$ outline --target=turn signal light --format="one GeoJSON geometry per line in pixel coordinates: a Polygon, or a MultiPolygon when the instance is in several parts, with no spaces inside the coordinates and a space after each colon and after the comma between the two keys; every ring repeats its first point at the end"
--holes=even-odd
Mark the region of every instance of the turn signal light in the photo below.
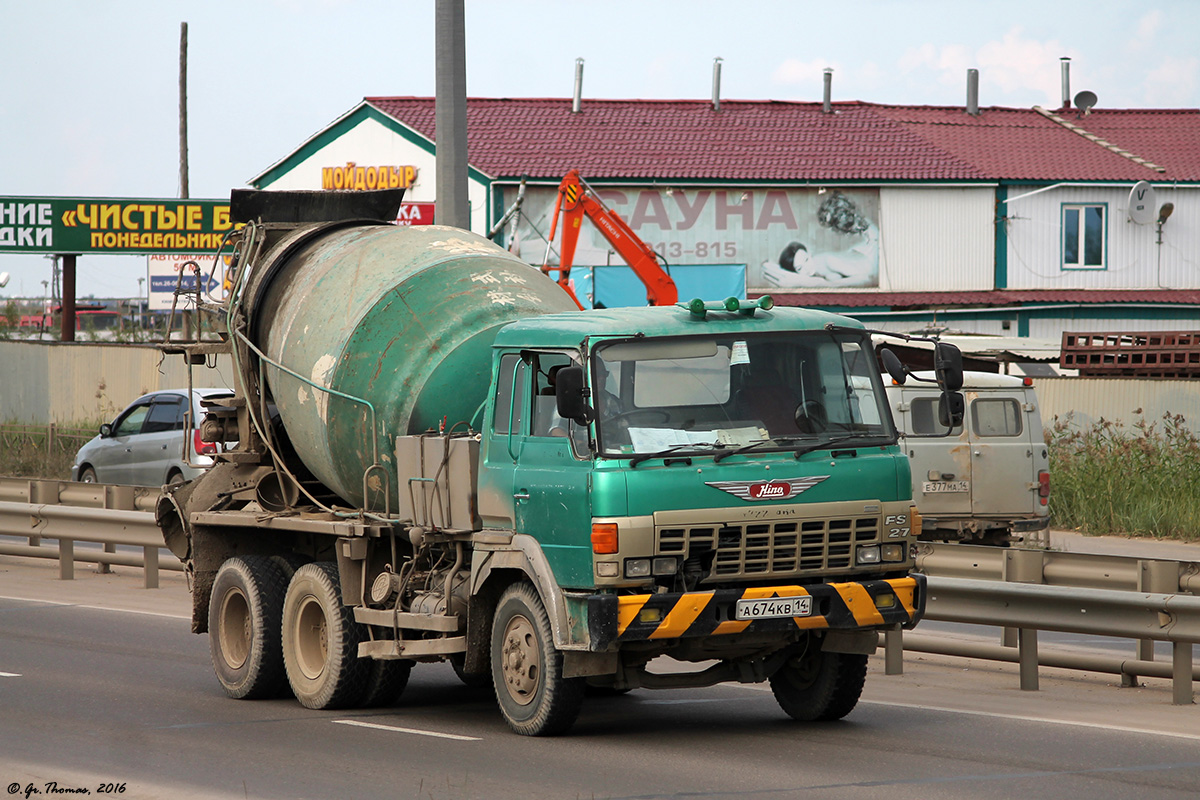
{"type": "Polygon", "coordinates": [[[618,524],[614,523],[593,523],[591,534],[592,549],[594,554],[615,554],[619,552],[618,524]]]}

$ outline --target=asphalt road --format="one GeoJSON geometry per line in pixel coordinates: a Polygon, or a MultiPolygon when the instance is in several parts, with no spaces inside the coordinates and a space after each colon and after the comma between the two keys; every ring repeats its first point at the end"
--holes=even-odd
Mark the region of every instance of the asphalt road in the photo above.
{"type": "Polygon", "coordinates": [[[909,655],[904,676],[885,676],[874,658],[863,703],[842,723],[805,725],[788,721],[765,686],[725,685],[702,690],[638,691],[622,697],[590,699],[571,735],[555,739],[522,738],[509,733],[488,692],[467,690],[443,665],[419,665],[400,704],[390,710],[310,712],[290,699],[252,702],[228,700],[210,673],[207,637],[188,633],[186,589],[180,576],[165,576],[162,590],[141,590],[138,571],[118,568],[113,576],[80,569],[74,582],[57,581],[54,566],[0,558],[0,795],[50,797],[75,789],[130,798],[785,798],[1127,798],[1194,798],[1200,783],[1200,706],[1172,707],[1166,680],[1124,690],[1110,677],[1043,670],[1041,692],[1020,692],[1014,666],[909,655]]]}

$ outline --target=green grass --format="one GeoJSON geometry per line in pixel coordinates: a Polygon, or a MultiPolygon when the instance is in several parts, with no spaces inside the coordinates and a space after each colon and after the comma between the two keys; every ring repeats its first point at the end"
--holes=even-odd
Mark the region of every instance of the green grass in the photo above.
{"type": "Polygon", "coordinates": [[[1142,419],[1130,428],[1103,419],[1087,428],[1072,430],[1069,419],[1056,421],[1047,434],[1050,456],[1051,487],[1050,508],[1052,526],[1094,534],[1121,534],[1200,541],[1200,437],[1184,426],[1182,416],[1166,414],[1160,421],[1148,423],[1142,419]]]}
{"type": "Polygon", "coordinates": [[[0,426],[0,476],[13,477],[70,480],[74,456],[79,447],[93,437],[99,426],[77,427],[67,427],[55,426],[52,433],[50,426],[5,424],[0,426]]]}

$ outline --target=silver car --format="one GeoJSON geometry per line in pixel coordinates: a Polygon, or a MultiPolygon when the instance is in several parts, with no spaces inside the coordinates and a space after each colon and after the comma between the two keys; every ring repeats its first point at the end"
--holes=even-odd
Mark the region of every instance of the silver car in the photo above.
{"type": "Polygon", "coordinates": [[[192,390],[190,405],[186,389],[157,391],[141,396],[120,413],[113,422],[102,425],[99,434],[79,449],[72,470],[72,479],[78,481],[147,486],[157,486],[194,479],[213,463],[216,446],[200,441],[198,426],[205,415],[200,400],[234,396],[229,389],[204,388],[192,390]],[[190,424],[184,417],[191,414],[190,424]]]}

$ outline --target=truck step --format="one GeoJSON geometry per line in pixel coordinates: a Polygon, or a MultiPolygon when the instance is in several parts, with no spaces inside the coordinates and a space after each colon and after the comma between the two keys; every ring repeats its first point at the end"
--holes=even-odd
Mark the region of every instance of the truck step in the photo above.
{"type": "Polygon", "coordinates": [[[449,637],[447,638],[411,640],[378,640],[359,643],[358,654],[360,658],[372,658],[384,660],[397,659],[408,659],[466,652],[466,637],[449,637]]]}
{"type": "Polygon", "coordinates": [[[397,627],[402,629],[423,630],[441,632],[453,632],[458,631],[461,623],[458,615],[431,615],[356,607],[354,611],[355,620],[360,623],[390,628],[397,627]]]}

